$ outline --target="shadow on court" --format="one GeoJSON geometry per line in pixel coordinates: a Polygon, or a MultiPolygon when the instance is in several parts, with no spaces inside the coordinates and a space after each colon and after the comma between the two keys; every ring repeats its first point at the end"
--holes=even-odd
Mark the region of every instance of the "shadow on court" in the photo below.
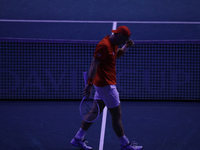
{"type": "MultiPolygon", "coordinates": [[[[0,144],[1,150],[75,150],[77,149],[70,144],[71,139],[73,138],[80,126],[81,120],[79,113],[79,102],[65,101],[40,101],[0,101],[0,144]]],[[[167,102],[159,101],[155,102],[139,101],[134,102],[122,101],[122,119],[126,136],[131,140],[135,140],[139,145],[143,145],[145,150],[195,150],[200,149],[200,145],[199,141],[200,137],[200,115],[199,102],[167,102]]],[[[112,128],[111,117],[108,112],[104,146],[104,150],[120,150],[119,141],[112,128]]],[[[86,138],[91,146],[96,150],[98,150],[99,144],[101,124],[101,115],[100,118],[95,122],[86,135],[86,138]]]]}

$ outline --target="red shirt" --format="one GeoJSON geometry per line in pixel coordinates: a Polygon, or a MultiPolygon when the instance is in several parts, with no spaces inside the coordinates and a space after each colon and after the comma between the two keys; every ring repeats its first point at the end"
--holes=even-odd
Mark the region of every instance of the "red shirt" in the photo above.
{"type": "Polygon", "coordinates": [[[94,53],[94,57],[98,60],[101,61],[99,65],[98,64],[97,72],[94,79],[94,84],[97,86],[102,87],[108,85],[112,85],[112,84],[116,85],[116,62],[118,46],[112,44],[109,38],[109,36],[107,36],[103,39],[97,44],[96,49],[94,53]]]}

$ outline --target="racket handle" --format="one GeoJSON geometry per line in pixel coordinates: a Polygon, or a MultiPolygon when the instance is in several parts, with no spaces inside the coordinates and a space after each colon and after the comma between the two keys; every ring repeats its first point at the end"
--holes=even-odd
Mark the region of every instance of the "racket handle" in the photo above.
{"type": "Polygon", "coordinates": [[[87,72],[83,72],[84,77],[85,87],[87,84],[87,72]]]}

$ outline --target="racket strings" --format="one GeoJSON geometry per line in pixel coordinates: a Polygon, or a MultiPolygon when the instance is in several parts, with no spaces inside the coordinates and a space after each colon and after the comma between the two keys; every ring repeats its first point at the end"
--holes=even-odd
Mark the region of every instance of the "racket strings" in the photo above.
{"type": "Polygon", "coordinates": [[[86,99],[88,100],[84,100],[83,104],[82,102],[82,107],[81,109],[82,113],[82,117],[85,121],[89,122],[93,122],[97,118],[99,114],[99,110],[98,105],[96,101],[92,99],[86,99]]]}

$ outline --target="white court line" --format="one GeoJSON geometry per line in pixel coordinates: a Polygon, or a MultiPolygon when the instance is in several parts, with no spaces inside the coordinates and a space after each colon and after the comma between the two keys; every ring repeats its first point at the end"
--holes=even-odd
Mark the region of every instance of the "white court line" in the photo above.
{"type": "Polygon", "coordinates": [[[8,19],[0,19],[0,22],[22,22],[26,23],[30,22],[35,23],[113,23],[113,22],[129,24],[129,23],[132,24],[200,24],[200,22],[196,22],[182,21],[83,21],[79,20],[81,21],[75,20],[24,20],[8,19]]]}
{"type": "Polygon", "coordinates": [[[99,150],[103,150],[104,143],[105,131],[106,126],[107,114],[107,108],[106,105],[103,111],[102,122],[101,128],[100,139],[99,146],[99,150]]]}

